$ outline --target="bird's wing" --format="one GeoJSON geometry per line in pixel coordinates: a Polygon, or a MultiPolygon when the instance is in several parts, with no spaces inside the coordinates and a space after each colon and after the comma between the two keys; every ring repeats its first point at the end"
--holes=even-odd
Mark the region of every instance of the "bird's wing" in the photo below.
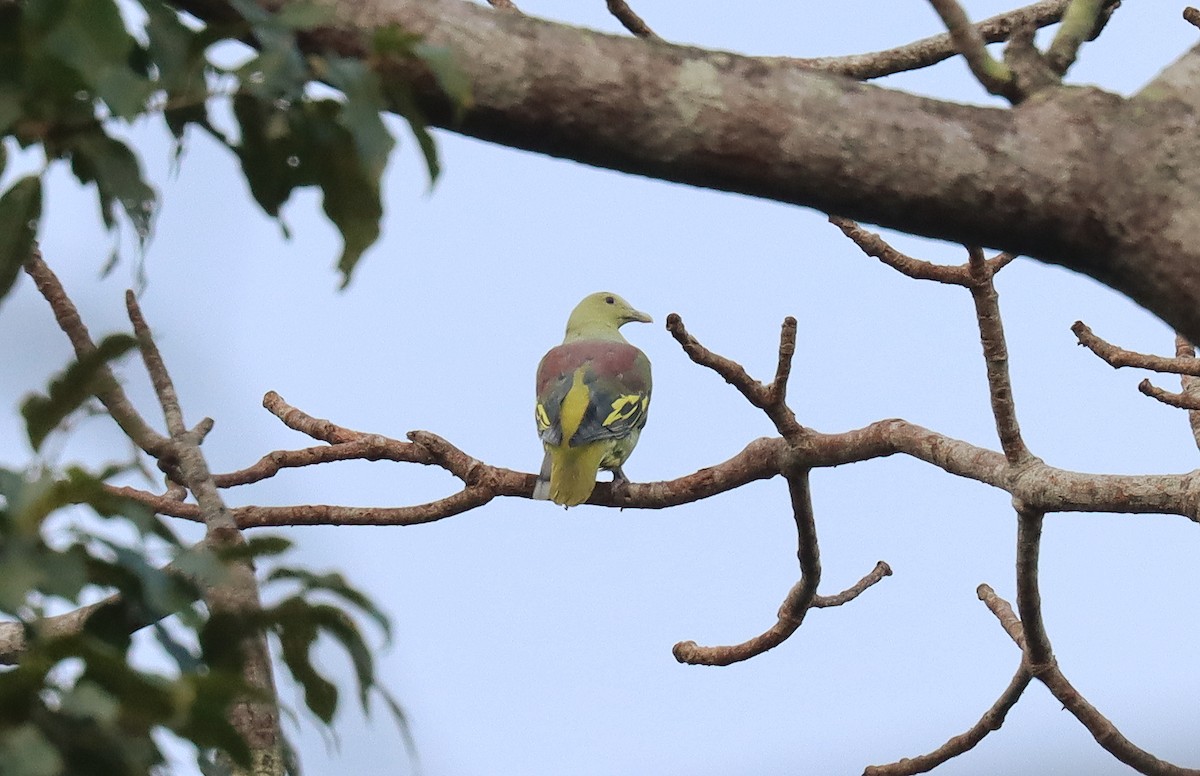
{"type": "Polygon", "coordinates": [[[536,413],[540,436],[549,445],[562,445],[564,438],[572,447],[602,440],[623,438],[645,425],[651,391],[650,362],[638,348],[623,342],[593,341],[576,341],[552,349],[539,365],[536,413]]]}

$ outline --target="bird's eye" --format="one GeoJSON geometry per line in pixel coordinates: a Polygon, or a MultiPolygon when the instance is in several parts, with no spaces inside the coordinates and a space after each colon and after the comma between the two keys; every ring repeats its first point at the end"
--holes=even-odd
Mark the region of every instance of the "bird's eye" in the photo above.
{"type": "Polygon", "coordinates": [[[615,300],[613,296],[607,296],[604,301],[608,304],[615,304],[615,300]]]}

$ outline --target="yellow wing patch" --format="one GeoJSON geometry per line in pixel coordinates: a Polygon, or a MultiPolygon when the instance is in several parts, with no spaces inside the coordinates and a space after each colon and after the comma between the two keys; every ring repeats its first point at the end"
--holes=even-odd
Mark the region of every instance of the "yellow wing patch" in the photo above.
{"type": "Polygon", "coordinates": [[[551,424],[549,417],[544,407],[540,402],[536,406],[536,417],[539,431],[542,431],[548,428],[551,424]]]}
{"type": "Polygon", "coordinates": [[[602,425],[607,427],[619,421],[627,420],[640,410],[644,411],[648,403],[648,396],[641,394],[625,394],[617,397],[611,404],[612,411],[604,420],[602,425]]]}

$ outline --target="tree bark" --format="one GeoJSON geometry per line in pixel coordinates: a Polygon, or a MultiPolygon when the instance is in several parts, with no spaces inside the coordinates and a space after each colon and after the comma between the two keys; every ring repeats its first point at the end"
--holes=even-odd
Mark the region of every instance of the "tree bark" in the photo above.
{"type": "MultiPolygon", "coordinates": [[[[1196,342],[1200,339],[1200,249],[1192,237],[1200,232],[1200,64],[1200,49],[1186,54],[1140,94],[1130,100],[1092,87],[1051,87],[1013,109],[968,106],[887,89],[804,67],[791,59],[754,57],[600,33],[453,0],[362,0],[351,5],[329,0],[339,5],[338,25],[308,33],[303,41],[312,51],[364,58],[366,31],[394,23],[450,50],[472,84],[473,103],[457,113],[442,96],[433,79],[409,65],[393,65],[388,76],[413,80],[420,105],[434,124],[487,141],[640,175],[791,203],[930,237],[1011,251],[1082,272],[1131,297],[1196,342]]],[[[176,0],[178,6],[208,19],[221,16],[222,0],[176,0]]]]}

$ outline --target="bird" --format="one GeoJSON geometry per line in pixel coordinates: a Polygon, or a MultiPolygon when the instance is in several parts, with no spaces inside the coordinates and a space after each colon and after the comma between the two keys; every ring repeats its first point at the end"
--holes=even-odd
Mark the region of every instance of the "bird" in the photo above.
{"type": "Polygon", "coordinates": [[[549,350],[539,363],[536,376],[536,421],[545,454],[533,496],[568,508],[583,503],[591,496],[599,469],[611,470],[614,484],[620,487],[628,482],[622,467],[637,443],[646,421],[652,386],[650,361],[642,351],[628,342],[618,329],[628,322],[653,322],[650,316],[633,308],[625,299],[611,292],[596,292],[585,297],[569,315],[563,343],[549,350]]]}

